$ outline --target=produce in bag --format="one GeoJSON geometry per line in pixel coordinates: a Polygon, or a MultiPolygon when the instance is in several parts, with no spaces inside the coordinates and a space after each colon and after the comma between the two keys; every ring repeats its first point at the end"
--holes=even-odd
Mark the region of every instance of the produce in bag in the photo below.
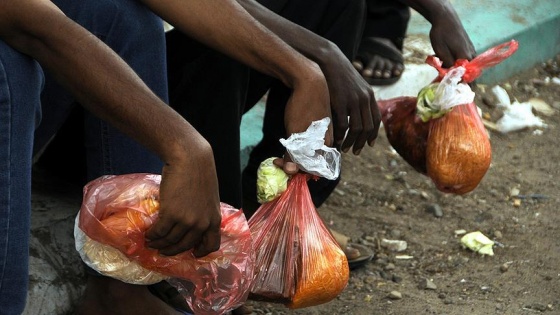
{"type": "Polygon", "coordinates": [[[491,163],[491,145],[474,100],[474,94],[467,85],[481,75],[483,69],[493,66],[511,56],[518,49],[518,43],[513,40],[489,49],[472,60],[457,60],[453,67],[446,69],[438,58],[433,56],[428,57],[426,62],[436,68],[438,75],[434,82],[420,91],[418,97],[399,97],[378,102],[388,139],[399,155],[417,171],[430,177],[438,189],[443,192],[462,195],[476,188],[486,173],[491,163]]]}
{"type": "Polygon", "coordinates": [[[426,164],[426,151],[429,125],[423,122],[416,114],[416,97],[399,97],[387,100],[379,100],[377,101],[382,117],[382,119],[388,140],[397,153],[417,171],[422,174],[427,175],[426,164]]]}
{"type": "Polygon", "coordinates": [[[256,212],[249,220],[249,226],[253,236],[255,252],[255,276],[251,290],[250,299],[263,300],[281,303],[292,309],[307,307],[325,303],[335,298],[346,287],[349,277],[349,269],[346,256],[332,235],[319,216],[312,201],[308,187],[307,181],[312,175],[301,173],[292,176],[285,191],[277,198],[260,206],[256,212]]]}
{"type": "Polygon", "coordinates": [[[251,234],[245,217],[241,211],[222,202],[221,207],[222,218],[221,227],[221,245],[219,250],[203,257],[194,257],[193,249],[174,256],[161,256],[156,249],[146,248],[144,236],[146,230],[157,220],[159,208],[159,186],[162,176],[151,174],[128,174],[118,176],[110,175],[101,177],[87,184],[84,188],[84,198],[75,225],[76,248],[85,263],[102,274],[133,284],[151,284],[165,279],[181,293],[195,314],[221,314],[238,307],[247,299],[254,270],[253,250],[251,234]]]}

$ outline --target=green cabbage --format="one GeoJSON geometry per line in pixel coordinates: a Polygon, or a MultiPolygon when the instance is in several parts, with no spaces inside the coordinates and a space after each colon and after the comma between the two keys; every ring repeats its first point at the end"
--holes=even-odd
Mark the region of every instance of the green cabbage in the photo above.
{"type": "Polygon", "coordinates": [[[272,157],[261,162],[257,172],[257,199],[260,204],[273,200],[279,196],[286,190],[289,177],[282,169],[274,165],[273,161],[277,157],[272,157]]]}
{"type": "Polygon", "coordinates": [[[436,106],[434,103],[436,96],[436,90],[440,83],[433,83],[423,88],[422,88],[418,94],[417,101],[417,113],[423,122],[426,122],[432,119],[438,118],[443,116],[452,109],[442,110],[440,106],[436,106]]]}

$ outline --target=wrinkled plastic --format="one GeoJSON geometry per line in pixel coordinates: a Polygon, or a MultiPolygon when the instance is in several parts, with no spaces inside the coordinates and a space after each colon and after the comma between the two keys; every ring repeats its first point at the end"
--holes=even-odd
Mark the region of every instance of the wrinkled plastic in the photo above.
{"type": "Polygon", "coordinates": [[[497,99],[497,105],[505,109],[503,115],[496,123],[496,129],[502,133],[506,133],[524,129],[528,127],[533,127],[546,128],[547,124],[540,118],[534,115],[533,110],[533,105],[529,102],[520,103],[516,101],[512,103],[506,90],[497,85],[492,88],[492,91],[497,99]]]}
{"type": "Polygon", "coordinates": [[[75,246],[85,264],[91,268],[102,274],[127,283],[139,285],[145,285],[154,284],[170,278],[170,277],[143,267],[135,261],[131,260],[117,249],[113,247],[98,242],[90,238],[79,228],[78,224],[79,214],[76,218],[76,223],[74,228],[75,246]]]}
{"type": "Polygon", "coordinates": [[[458,105],[472,103],[475,95],[470,86],[464,83],[460,83],[462,76],[465,72],[465,68],[459,67],[448,71],[445,76],[440,82],[431,84],[421,90],[418,94],[417,107],[417,113],[424,122],[444,116],[447,113],[454,107],[458,105]]]}
{"type": "Polygon", "coordinates": [[[389,142],[401,157],[418,172],[427,176],[426,161],[426,152],[429,127],[429,123],[424,123],[416,113],[417,98],[407,96],[377,101],[385,131],[389,142]]]}
{"type": "MultiPolygon", "coordinates": [[[[455,104],[442,115],[437,115],[424,121],[419,117],[416,105],[417,98],[409,98],[400,97],[378,102],[388,140],[398,153],[417,171],[430,177],[438,189],[443,192],[457,194],[465,194],[476,188],[489,168],[491,160],[491,148],[487,132],[474,102],[459,105],[455,104]]],[[[518,43],[513,40],[492,48],[476,57],[472,61],[464,60],[457,60],[453,67],[447,69],[442,67],[441,61],[435,56],[428,57],[426,62],[436,68],[439,76],[434,79],[434,83],[442,81],[451,70],[451,76],[456,69],[463,68],[462,83],[469,83],[481,75],[483,70],[497,64],[512,55],[518,49],[518,43]]]]}
{"type": "Polygon", "coordinates": [[[249,224],[253,237],[255,250],[255,276],[251,290],[250,299],[263,300],[284,304],[291,309],[307,307],[325,303],[335,298],[346,287],[349,277],[349,268],[346,256],[316,211],[309,192],[307,181],[311,176],[307,174],[299,173],[291,177],[287,190],[278,198],[262,205],[250,219],[249,224]]]}
{"type": "MultiPolygon", "coordinates": [[[[111,175],[101,177],[87,184],[84,188],[84,197],[77,222],[79,229],[94,241],[116,249],[127,258],[145,269],[168,277],[168,282],[176,287],[196,314],[221,314],[240,306],[248,296],[254,269],[254,262],[252,254],[252,238],[246,219],[242,212],[226,204],[221,204],[222,217],[221,228],[221,245],[219,250],[203,257],[196,258],[190,250],[174,256],[161,256],[156,250],[145,247],[144,232],[157,220],[159,208],[159,187],[161,176],[152,174],[129,174],[116,176],[111,175]]],[[[91,260],[96,258],[80,252],[91,260]]],[[[104,270],[98,270],[102,275],[104,270]]]]}
{"type": "Polygon", "coordinates": [[[426,63],[432,66],[437,70],[439,74],[435,81],[441,80],[449,70],[460,66],[464,67],[466,71],[462,78],[462,82],[467,83],[471,83],[483,73],[483,70],[493,67],[508,58],[516,52],[519,44],[516,40],[510,40],[510,41],[500,44],[491,48],[480,54],[470,61],[463,59],[458,59],[451,68],[443,68],[441,60],[434,56],[427,56],[426,63]]]}
{"type": "Polygon", "coordinates": [[[483,124],[480,116],[474,103],[457,106],[444,116],[431,122],[426,152],[426,166],[428,175],[440,191],[460,195],[470,192],[476,188],[490,167],[492,152],[488,134],[483,124]]]}
{"type": "Polygon", "coordinates": [[[287,151],[292,160],[305,172],[332,180],[338,178],[340,171],[340,153],[334,148],[329,147],[324,144],[324,138],[331,119],[327,117],[320,120],[312,122],[309,128],[304,132],[292,134],[288,139],[280,139],[280,141],[287,151]]]}

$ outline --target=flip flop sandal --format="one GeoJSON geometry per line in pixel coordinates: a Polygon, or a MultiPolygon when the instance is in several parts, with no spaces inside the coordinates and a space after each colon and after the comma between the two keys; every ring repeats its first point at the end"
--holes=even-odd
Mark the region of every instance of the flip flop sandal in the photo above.
{"type": "MultiPolygon", "coordinates": [[[[366,61],[371,59],[375,56],[377,56],[391,60],[392,62],[404,65],[404,59],[401,51],[394,45],[390,45],[385,41],[375,37],[368,37],[363,39],[360,45],[359,50],[355,59],[360,60],[364,63],[366,61]]],[[[364,78],[370,85],[383,86],[394,84],[400,79],[402,72],[401,75],[387,78],[364,78]]]]}
{"type": "Polygon", "coordinates": [[[348,247],[356,249],[361,253],[358,257],[352,259],[348,259],[348,262],[350,270],[353,270],[363,266],[374,258],[375,254],[374,253],[371,249],[366,246],[360,244],[354,243],[348,243],[347,246],[348,247]]]}
{"type": "Polygon", "coordinates": [[[363,245],[358,244],[350,242],[350,237],[347,236],[333,229],[329,229],[336,241],[346,254],[348,261],[350,269],[352,270],[363,266],[374,258],[374,252],[369,248],[363,245]],[[357,257],[351,257],[350,253],[346,251],[348,248],[355,249],[360,253],[357,257]]]}

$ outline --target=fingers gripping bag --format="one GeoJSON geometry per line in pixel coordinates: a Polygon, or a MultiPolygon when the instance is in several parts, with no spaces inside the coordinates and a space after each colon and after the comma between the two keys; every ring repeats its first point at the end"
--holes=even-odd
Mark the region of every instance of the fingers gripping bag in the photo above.
{"type": "MultiPolygon", "coordinates": [[[[251,290],[250,299],[263,300],[284,304],[291,309],[302,308],[322,304],[334,299],[346,287],[349,277],[349,269],[346,256],[319,216],[312,201],[307,182],[318,176],[307,173],[297,173],[290,178],[285,191],[271,195],[273,199],[263,203],[249,220],[249,225],[253,238],[255,253],[255,276],[251,290]]],[[[309,128],[319,127],[315,136],[308,132],[293,135],[287,140],[282,141],[295,162],[310,159],[312,167],[315,173],[338,177],[340,156],[339,152],[322,144],[311,150],[301,150],[310,139],[315,142],[318,137],[324,137],[330,120],[326,119],[309,128]],[[293,139],[297,142],[298,152],[290,151],[293,139]],[[306,152],[307,158],[297,156],[302,152],[306,152]],[[317,162],[318,155],[323,162],[317,162]]]]}
{"type": "Polygon", "coordinates": [[[425,61],[438,71],[438,75],[431,84],[422,89],[416,97],[399,97],[378,102],[388,140],[403,159],[417,171],[429,177],[434,183],[437,189],[443,192],[461,195],[470,192],[476,188],[490,167],[492,154],[490,141],[474,100],[474,94],[468,84],[481,75],[484,69],[494,66],[512,55],[518,49],[518,43],[513,40],[489,49],[472,60],[457,60],[450,69],[443,68],[440,60],[432,55],[425,61]]]}
{"type": "Polygon", "coordinates": [[[204,257],[194,257],[192,249],[174,256],[163,256],[156,251],[145,246],[144,233],[158,219],[159,203],[159,186],[162,176],[153,174],[128,174],[118,176],[112,175],[104,176],[92,181],[85,186],[82,205],[77,217],[74,231],[76,248],[84,262],[90,267],[104,275],[109,276],[127,283],[147,285],[166,280],[180,292],[195,314],[221,314],[238,307],[247,299],[253,275],[254,267],[252,240],[248,224],[242,212],[222,202],[221,242],[220,249],[204,257]]]}

